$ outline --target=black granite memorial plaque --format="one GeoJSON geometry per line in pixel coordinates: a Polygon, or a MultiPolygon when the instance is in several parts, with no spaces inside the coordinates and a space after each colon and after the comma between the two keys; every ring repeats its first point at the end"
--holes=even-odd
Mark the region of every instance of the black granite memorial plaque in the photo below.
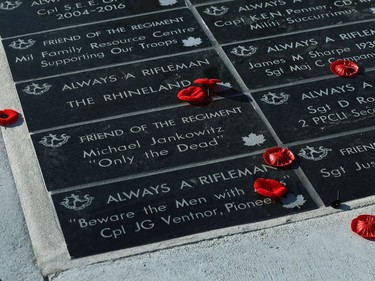
{"type": "Polygon", "coordinates": [[[0,0],[0,34],[3,38],[7,37],[48,30],[62,27],[66,27],[80,24],[112,19],[120,17],[131,16],[143,13],[163,10],[172,8],[185,6],[184,0],[151,0],[143,1],[121,0],[47,0],[27,1],[9,0],[11,1],[0,0]]]}
{"type": "Polygon", "coordinates": [[[32,135],[34,144],[48,191],[64,187],[131,175],[154,170],[216,159],[229,156],[244,154],[276,145],[265,126],[249,103],[246,96],[242,95],[231,98],[211,102],[205,106],[186,106],[144,114],[82,126],[50,131],[32,135]]]}
{"type": "Polygon", "coordinates": [[[213,88],[211,97],[220,96],[229,96],[240,94],[237,84],[214,51],[205,51],[196,53],[117,67],[88,72],[17,84],[17,88],[29,130],[33,131],[77,122],[90,120],[154,108],[179,104],[177,93],[183,88],[190,86],[194,80],[200,77],[220,78],[224,83],[213,88]]]}
{"type": "Polygon", "coordinates": [[[292,32],[312,28],[367,19],[375,18],[374,5],[371,0],[347,1],[303,0],[304,1],[288,0],[262,1],[257,0],[245,0],[241,1],[234,1],[201,6],[197,8],[200,14],[219,43],[226,43],[258,38],[292,32]]]}
{"type": "Polygon", "coordinates": [[[204,34],[198,23],[188,9],[178,9],[172,13],[166,12],[84,26],[45,33],[15,38],[3,41],[14,80],[17,81],[41,77],[114,64],[144,59],[153,57],[190,51],[212,46],[204,34]]]}
{"type": "Polygon", "coordinates": [[[326,205],[330,205],[332,201],[336,200],[338,190],[340,191],[341,201],[347,201],[365,197],[371,195],[375,195],[374,174],[375,168],[375,148],[374,131],[367,132],[344,136],[328,140],[310,143],[291,148],[300,157],[300,166],[326,205]]]}
{"type": "Polygon", "coordinates": [[[317,208],[293,170],[299,166],[325,203],[329,206],[340,190],[342,202],[374,194],[375,144],[374,139],[375,96],[373,92],[375,73],[366,68],[375,67],[375,7],[372,0],[342,0],[338,1],[306,0],[243,1],[171,0],[134,1],[130,0],[40,0],[26,2],[22,0],[0,0],[0,33],[20,99],[46,187],[50,193],[71,258],[76,258],[158,242],[221,228],[274,218],[317,208]],[[195,5],[207,27],[225,51],[268,120],[267,125],[250,103],[250,99],[238,90],[238,85],[213,48],[201,27],[199,15],[190,11],[191,4],[195,5]],[[176,93],[199,77],[220,79],[224,82],[205,103],[198,105],[179,103],[176,93]],[[264,164],[262,154],[264,150],[278,144],[267,129],[269,124],[283,142],[295,144],[291,149],[297,156],[296,164],[290,169],[278,169],[264,164]],[[254,181],[261,177],[278,180],[288,188],[288,195],[278,200],[264,197],[254,192],[254,181]],[[349,59],[358,63],[361,69],[358,75],[349,79],[337,78],[329,69],[330,63],[337,59],[349,59]],[[313,83],[300,80],[320,77],[326,79],[313,83]]]}
{"type": "Polygon", "coordinates": [[[325,136],[330,134],[353,130],[368,127],[375,124],[375,95],[374,91],[375,81],[375,72],[368,72],[348,79],[339,77],[306,84],[301,84],[288,87],[283,87],[267,91],[256,92],[252,94],[281,140],[285,143],[305,139],[325,136]]]}
{"type": "Polygon", "coordinates": [[[71,257],[81,257],[170,239],[210,230],[278,217],[315,208],[315,205],[292,170],[278,170],[272,167],[264,165],[262,155],[250,157],[167,173],[80,190],[67,192],[53,195],[53,200],[71,257]],[[288,190],[287,196],[277,201],[273,199],[256,194],[253,187],[254,181],[260,177],[273,179],[283,182],[288,190]]]}
{"type": "Polygon", "coordinates": [[[339,59],[349,59],[355,62],[362,68],[375,66],[375,35],[374,22],[356,24],[334,28],[329,28],[317,31],[291,35],[264,40],[256,40],[245,42],[238,44],[225,46],[224,49],[232,62],[250,89],[255,89],[267,86],[283,84],[294,82],[304,79],[317,77],[331,74],[330,68],[330,62],[339,59]]]}

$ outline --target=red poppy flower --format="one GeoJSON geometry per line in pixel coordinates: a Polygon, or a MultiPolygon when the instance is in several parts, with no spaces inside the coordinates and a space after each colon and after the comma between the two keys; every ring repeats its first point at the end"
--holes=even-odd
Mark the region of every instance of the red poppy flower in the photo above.
{"type": "Polygon", "coordinates": [[[359,215],[357,218],[353,219],[351,223],[351,227],[352,231],[365,238],[370,239],[375,239],[375,216],[369,215],[359,215]]]}
{"type": "Polygon", "coordinates": [[[182,89],[177,95],[178,99],[182,101],[186,101],[192,103],[198,103],[202,102],[206,99],[207,95],[206,94],[201,87],[195,86],[190,86],[190,87],[182,89]]]}
{"type": "Polygon", "coordinates": [[[287,190],[284,185],[280,182],[270,179],[262,178],[258,178],[254,183],[254,187],[256,192],[264,196],[274,198],[279,198],[284,196],[287,192],[287,190]]]}
{"type": "Polygon", "coordinates": [[[266,164],[277,167],[285,167],[291,164],[295,159],[295,157],[293,153],[288,149],[280,147],[274,147],[266,150],[263,155],[263,158],[266,163],[266,164]]]}
{"type": "Polygon", "coordinates": [[[337,61],[333,61],[330,66],[330,70],[335,74],[342,77],[349,77],[354,75],[358,73],[359,69],[358,65],[354,62],[349,60],[335,60],[337,61]]]}
{"type": "Polygon", "coordinates": [[[4,110],[0,110],[0,126],[4,126],[4,127],[11,124],[15,123],[18,119],[18,113],[15,111],[11,109],[2,109],[4,110]]]}

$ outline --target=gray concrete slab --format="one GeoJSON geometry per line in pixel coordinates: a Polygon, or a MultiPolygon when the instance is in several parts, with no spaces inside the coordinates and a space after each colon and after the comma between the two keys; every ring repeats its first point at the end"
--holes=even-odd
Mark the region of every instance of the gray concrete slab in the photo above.
{"type": "Polygon", "coordinates": [[[26,225],[13,178],[10,168],[1,132],[0,133],[0,220],[0,281],[36,281],[43,280],[41,273],[37,267],[26,225]]]}

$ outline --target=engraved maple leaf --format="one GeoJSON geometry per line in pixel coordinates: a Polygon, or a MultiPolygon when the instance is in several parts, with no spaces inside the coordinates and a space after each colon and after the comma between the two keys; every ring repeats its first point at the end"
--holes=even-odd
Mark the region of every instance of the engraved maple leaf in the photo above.
{"type": "Polygon", "coordinates": [[[212,91],[216,93],[218,93],[226,91],[232,88],[232,87],[231,83],[227,82],[220,82],[213,85],[212,86],[212,91]]]}
{"type": "Polygon", "coordinates": [[[297,195],[297,196],[291,193],[288,193],[287,197],[283,198],[281,198],[281,202],[283,203],[282,207],[290,209],[296,207],[300,209],[300,206],[303,206],[306,201],[303,195],[297,195]]]}
{"type": "Polygon", "coordinates": [[[193,37],[189,37],[186,39],[182,40],[183,44],[183,46],[188,47],[196,46],[200,45],[203,41],[199,37],[197,38],[193,37]]]}
{"type": "Polygon", "coordinates": [[[221,86],[228,87],[226,88],[231,88],[232,86],[230,82],[220,82],[215,85],[221,86]]]}
{"type": "Polygon", "coordinates": [[[261,143],[262,145],[266,140],[263,134],[257,135],[253,133],[250,133],[249,136],[245,137],[242,137],[243,142],[244,140],[244,145],[249,146],[253,146],[258,145],[259,147],[261,143]]]}

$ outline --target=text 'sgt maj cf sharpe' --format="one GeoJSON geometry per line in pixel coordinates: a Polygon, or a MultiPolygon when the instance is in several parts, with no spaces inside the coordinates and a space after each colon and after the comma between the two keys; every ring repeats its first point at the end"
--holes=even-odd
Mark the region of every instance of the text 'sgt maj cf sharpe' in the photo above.
{"type": "Polygon", "coordinates": [[[375,66],[375,33],[374,22],[366,22],[341,27],[324,29],[317,31],[308,32],[261,40],[255,40],[225,46],[224,49],[230,59],[242,77],[249,88],[253,90],[272,85],[277,85],[300,81],[304,79],[313,78],[329,75],[333,75],[330,70],[330,63],[339,59],[347,59],[357,63],[361,69],[375,66]]]}
{"type": "Polygon", "coordinates": [[[179,9],[172,13],[165,12],[138,17],[95,24],[45,33],[23,36],[3,41],[14,80],[19,81],[97,67],[103,67],[113,64],[133,61],[165,55],[170,55],[172,49],[174,54],[212,46],[203,32],[198,23],[188,9],[179,9]]]}
{"type": "Polygon", "coordinates": [[[33,1],[15,0],[0,0],[0,34],[3,38],[31,33],[36,33],[53,29],[79,25],[85,23],[91,23],[96,21],[109,20],[121,17],[131,16],[147,12],[162,11],[167,9],[186,6],[183,0],[151,0],[143,1],[121,0],[71,0],[67,1],[61,0],[37,0],[33,1]]]}

